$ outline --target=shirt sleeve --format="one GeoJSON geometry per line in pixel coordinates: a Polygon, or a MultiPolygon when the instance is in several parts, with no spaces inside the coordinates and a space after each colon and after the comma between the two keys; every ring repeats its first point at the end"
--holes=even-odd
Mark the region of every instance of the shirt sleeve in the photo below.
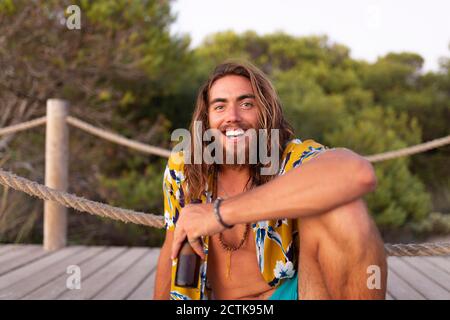
{"type": "Polygon", "coordinates": [[[321,154],[327,150],[329,150],[329,148],[311,139],[304,141],[293,148],[292,161],[292,167],[295,168],[307,162],[321,154]]]}
{"type": "Polygon", "coordinates": [[[169,160],[164,172],[163,183],[164,207],[164,216],[165,224],[164,226],[166,230],[174,230],[177,221],[179,217],[179,214],[184,205],[185,200],[183,191],[182,184],[184,180],[184,176],[182,168],[182,165],[175,165],[172,156],[169,160]]]}
{"type": "Polygon", "coordinates": [[[331,149],[311,139],[303,141],[299,139],[293,139],[288,146],[286,154],[283,161],[281,173],[282,174],[307,162],[316,157],[320,154],[331,149]]]}

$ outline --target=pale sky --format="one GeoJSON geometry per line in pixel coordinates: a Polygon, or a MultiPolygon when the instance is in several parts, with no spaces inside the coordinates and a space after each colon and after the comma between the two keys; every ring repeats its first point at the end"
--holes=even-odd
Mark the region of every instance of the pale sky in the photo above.
{"type": "Polygon", "coordinates": [[[438,58],[443,56],[450,57],[450,0],[314,0],[310,1],[300,0],[175,0],[172,5],[172,10],[177,16],[177,20],[172,27],[172,32],[179,34],[187,33],[191,36],[193,48],[201,43],[205,36],[213,32],[233,30],[239,33],[249,30],[254,30],[260,35],[277,31],[282,31],[296,36],[321,35],[325,34],[329,36],[330,41],[343,44],[350,48],[352,57],[374,62],[378,56],[391,52],[412,51],[420,54],[425,60],[424,69],[436,71],[438,67],[438,58]]]}

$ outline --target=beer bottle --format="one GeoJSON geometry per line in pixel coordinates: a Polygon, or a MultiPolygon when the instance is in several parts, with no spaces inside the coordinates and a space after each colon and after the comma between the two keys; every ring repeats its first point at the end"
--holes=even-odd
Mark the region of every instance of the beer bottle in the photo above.
{"type": "Polygon", "coordinates": [[[176,273],[175,281],[175,285],[181,287],[197,288],[199,278],[201,259],[195,252],[190,245],[186,238],[185,239],[179,253],[178,258],[176,273]]]}
{"type": "MultiPolygon", "coordinates": [[[[197,255],[189,243],[187,237],[183,243],[179,252],[176,273],[175,281],[175,285],[180,287],[197,288],[199,278],[201,259],[199,255],[197,255]]],[[[195,199],[190,203],[201,203],[200,200],[195,199]]]]}

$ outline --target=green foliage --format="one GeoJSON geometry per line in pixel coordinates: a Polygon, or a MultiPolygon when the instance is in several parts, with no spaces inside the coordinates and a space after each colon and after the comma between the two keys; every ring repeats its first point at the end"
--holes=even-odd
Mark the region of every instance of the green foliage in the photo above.
{"type": "MultiPolygon", "coordinates": [[[[398,158],[393,160],[375,163],[375,167],[378,183],[376,191],[366,196],[370,210],[379,226],[383,228],[397,228],[412,222],[422,221],[428,214],[431,208],[430,197],[420,179],[412,174],[408,168],[410,158],[398,158]]],[[[381,153],[387,150],[395,150],[420,142],[420,129],[415,120],[409,120],[405,114],[398,115],[391,109],[384,109],[380,107],[367,108],[356,114],[342,119],[340,123],[332,133],[326,135],[325,140],[332,146],[344,146],[361,154],[366,155],[381,153]]]]}
{"type": "MultiPolygon", "coordinates": [[[[228,58],[249,59],[264,70],[272,79],[281,98],[286,116],[296,130],[298,136],[303,139],[311,138],[333,147],[346,147],[364,155],[369,155],[402,148],[447,135],[449,114],[448,101],[449,86],[448,73],[438,74],[422,74],[423,58],[414,53],[390,53],[371,64],[351,59],[349,49],[339,44],[331,43],[326,36],[320,36],[299,38],[280,33],[259,36],[253,32],[238,34],[229,31],[209,36],[201,46],[195,50],[195,56],[210,67],[228,58]]],[[[443,149],[433,151],[434,155],[426,154],[383,162],[375,164],[378,181],[377,191],[366,196],[370,210],[379,226],[387,230],[410,226],[426,219],[433,206],[428,190],[432,184],[442,186],[437,181],[448,179],[450,175],[448,168],[448,153],[443,149]],[[439,178],[429,172],[439,172],[439,178]]],[[[449,210],[447,201],[444,210],[449,210]]]]}
{"type": "Polygon", "coordinates": [[[101,192],[108,196],[109,201],[112,205],[127,208],[132,208],[135,210],[146,210],[153,209],[158,212],[162,212],[162,206],[157,204],[161,204],[162,192],[162,180],[164,168],[164,165],[158,164],[150,164],[146,166],[145,170],[129,170],[122,172],[121,176],[117,177],[107,177],[103,175],[99,177],[101,184],[106,189],[101,192]]]}
{"type": "Polygon", "coordinates": [[[413,231],[421,235],[425,234],[434,235],[446,235],[450,234],[450,214],[443,214],[439,212],[433,212],[429,214],[429,218],[418,223],[412,224],[411,228],[413,231]]]}
{"type": "Polygon", "coordinates": [[[323,141],[325,133],[331,131],[336,125],[338,120],[346,115],[346,111],[343,96],[335,94],[326,94],[322,86],[317,83],[317,79],[321,73],[324,67],[323,63],[316,66],[312,65],[306,65],[283,72],[278,72],[275,78],[275,86],[279,93],[287,117],[296,130],[297,134],[304,139],[309,138],[313,138],[319,141],[323,141]]]}
{"type": "Polygon", "coordinates": [[[16,8],[13,0],[0,0],[0,13],[9,14],[13,14],[16,10],[16,8]]]}
{"type": "MultiPolygon", "coordinates": [[[[44,115],[44,105],[35,102],[56,95],[71,101],[71,114],[136,140],[169,148],[171,130],[189,125],[198,88],[215,66],[227,59],[247,59],[269,74],[281,98],[285,114],[301,139],[311,138],[331,147],[346,147],[365,156],[398,149],[448,135],[450,114],[450,59],[442,59],[440,72],[422,73],[423,57],[411,52],[390,53],[373,63],[352,59],[349,47],[330,41],[326,35],[298,37],[279,32],[262,35],[249,31],[240,34],[230,31],[212,34],[197,48],[189,50],[189,37],[170,34],[169,28],[174,19],[170,11],[170,1],[97,0],[55,1],[0,0],[0,34],[4,35],[0,49],[0,70],[0,101],[11,101],[9,109],[0,105],[5,125],[44,115]],[[82,30],[68,30],[61,21],[66,6],[78,3],[82,12],[82,30]],[[17,107],[26,105],[20,113],[13,112],[17,107]],[[14,114],[24,115],[19,119],[12,118],[14,114]]],[[[448,229],[442,227],[443,216],[450,211],[450,173],[450,146],[422,154],[374,164],[378,180],[378,190],[366,196],[370,210],[379,226],[384,230],[412,229],[419,233],[448,229]],[[429,216],[429,212],[443,212],[442,217],[429,216]]],[[[71,130],[70,144],[71,192],[122,207],[154,213],[162,212],[162,176],[165,160],[154,156],[146,156],[71,130]]],[[[70,215],[71,243],[98,244],[161,245],[164,231],[115,222],[90,216],[70,215]]],[[[4,194],[0,207],[0,222],[8,220],[11,228],[3,227],[2,241],[39,241],[42,219],[28,215],[35,202],[17,207],[18,199],[4,194]],[[12,199],[10,208],[4,204],[12,199]],[[17,230],[18,221],[23,225],[17,230]]],[[[24,169],[37,180],[43,180],[42,132],[37,131],[24,138],[17,138],[8,145],[4,162],[19,174],[24,169]]]]}

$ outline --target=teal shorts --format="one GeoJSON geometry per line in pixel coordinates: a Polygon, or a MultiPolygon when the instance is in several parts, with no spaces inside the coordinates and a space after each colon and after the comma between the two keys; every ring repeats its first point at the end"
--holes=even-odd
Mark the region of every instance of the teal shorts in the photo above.
{"type": "Polygon", "coordinates": [[[274,292],[269,298],[268,300],[298,300],[298,273],[296,273],[294,277],[284,280],[284,281],[274,292]]]}

